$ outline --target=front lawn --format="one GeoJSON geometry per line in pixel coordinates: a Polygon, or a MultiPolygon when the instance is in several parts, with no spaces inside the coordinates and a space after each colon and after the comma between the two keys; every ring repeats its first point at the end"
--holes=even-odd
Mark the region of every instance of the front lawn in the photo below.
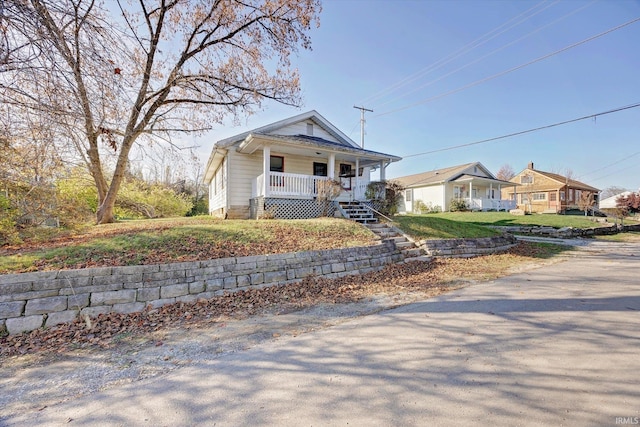
{"type": "Polygon", "coordinates": [[[220,220],[208,217],[129,221],[91,227],[78,234],[66,235],[46,241],[34,240],[19,246],[0,248],[0,274],[31,271],[110,266],[150,264],[201,260],[226,257],[270,254],[368,245],[375,241],[375,235],[368,230],[352,221],[328,218],[309,220],[270,220],[262,221],[240,220],[220,220]]]}
{"type": "Polygon", "coordinates": [[[587,228],[604,226],[611,224],[595,222],[585,217],[569,215],[536,214],[520,216],[511,214],[507,212],[446,212],[437,214],[415,215],[408,215],[396,216],[394,219],[405,232],[411,236],[418,239],[465,238],[491,237],[500,233],[486,226],[549,226],[557,228],[567,227],[580,228],[587,228]]]}

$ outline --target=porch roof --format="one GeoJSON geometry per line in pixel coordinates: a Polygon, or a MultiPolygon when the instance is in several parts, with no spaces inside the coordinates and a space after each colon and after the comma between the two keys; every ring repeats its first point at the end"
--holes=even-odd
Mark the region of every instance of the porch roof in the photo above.
{"type": "Polygon", "coordinates": [[[364,166],[375,164],[381,161],[386,161],[393,162],[401,160],[401,157],[356,147],[351,147],[340,143],[327,140],[319,137],[304,135],[280,135],[257,133],[254,132],[249,134],[236,149],[241,153],[250,154],[261,148],[266,144],[278,147],[287,153],[301,155],[320,155],[323,153],[335,153],[337,159],[341,159],[348,160],[354,158],[360,159],[360,164],[364,166]]]}
{"type": "Polygon", "coordinates": [[[466,174],[462,175],[450,181],[453,182],[467,182],[471,181],[476,182],[481,182],[487,184],[491,184],[502,185],[511,187],[520,186],[521,184],[516,183],[509,181],[502,180],[472,175],[466,174]]]}

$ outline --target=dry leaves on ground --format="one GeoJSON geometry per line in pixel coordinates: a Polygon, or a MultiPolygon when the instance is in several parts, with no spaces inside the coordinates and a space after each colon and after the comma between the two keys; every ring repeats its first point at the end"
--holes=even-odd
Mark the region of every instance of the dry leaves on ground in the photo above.
{"type": "Polygon", "coordinates": [[[247,289],[192,303],[179,303],[132,314],[107,314],[88,321],[79,319],[72,323],[11,336],[0,337],[0,358],[42,352],[60,353],[73,348],[107,348],[117,345],[123,337],[138,336],[169,328],[196,327],[220,321],[222,317],[241,318],[258,314],[290,312],[317,304],[347,303],[378,295],[393,295],[419,292],[425,295],[435,295],[449,290],[451,283],[480,279],[484,280],[500,276],[512,266],[529,260],[534,248],[526,244],[520,244],[506,253],[466,259],[437,259],[430,262],[414,262],[390,265],[380,271],[334,279],[310,277],[298,283],[255,289],[247,289]]]}

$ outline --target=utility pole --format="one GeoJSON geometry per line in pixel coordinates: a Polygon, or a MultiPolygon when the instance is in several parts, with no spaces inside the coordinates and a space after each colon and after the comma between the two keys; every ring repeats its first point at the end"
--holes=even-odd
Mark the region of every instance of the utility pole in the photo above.
{"type": "Polygon", "coordinates": [[[365,149],[364,148],[364,138],[365,132],[364,128],[365,124],[365,112],[373,112],[373,110],[365,108],[366,107],[360,107],[354,106],[354,108],[361,110],[361,121],[360,119],[361,125],[361,148],[365,149]]]}

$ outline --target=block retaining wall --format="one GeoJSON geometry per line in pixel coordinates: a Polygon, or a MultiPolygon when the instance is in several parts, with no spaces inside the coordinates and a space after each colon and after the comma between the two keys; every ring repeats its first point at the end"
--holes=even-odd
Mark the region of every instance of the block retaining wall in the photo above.
{"type": "Polygon", "coordinates": [[[468,257],[505,251],[517,244],[517,241],[514,236],[507,234],[489,238],[429,240],[423,240],[417,243],[428,255],[446,257],[468,257]]]}
{"type": "Polygon", "coordinates": [[[73,321],[79,315],[93,317],[110,312],[129,313],[141,311],[147,306],[157,307],[177,302],[194,302],[200,299],[208,299],[226,292],[297,282],[309,276],[321,276],[328,279],[380,270],[386,265],[403,261],[403,256],[393,241],[386,241],[376,245],[328,250],[266,255],[155,265],[107,267],[0,275],[0,331],[5,330],[13,334],[73,321]]]}

